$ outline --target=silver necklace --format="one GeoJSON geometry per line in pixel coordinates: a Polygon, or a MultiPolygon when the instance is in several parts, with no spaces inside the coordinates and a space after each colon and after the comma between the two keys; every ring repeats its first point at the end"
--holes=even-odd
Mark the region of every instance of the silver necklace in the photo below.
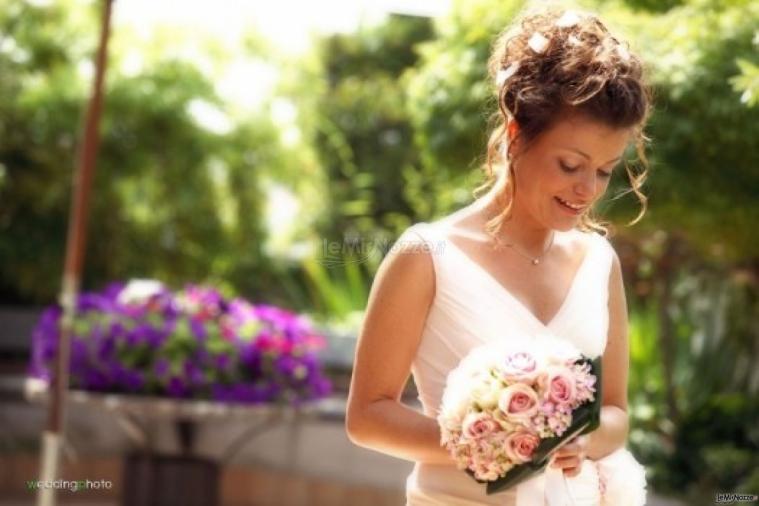
{"type": "Polygon", "coordinates": [[[527,254],[521,251],[516,247],[514,243],[500,244],[500,239],[496,239],[498,242],[500,247],[506,247],[510,248],[522,256],[526,258],[530,261],[532,265],[539,265],[540,261],[551,248],[554,240],[555,232],[552,232],[551,237],[549,244],[545,250],[541,254],[536,257],[527,254]]]}

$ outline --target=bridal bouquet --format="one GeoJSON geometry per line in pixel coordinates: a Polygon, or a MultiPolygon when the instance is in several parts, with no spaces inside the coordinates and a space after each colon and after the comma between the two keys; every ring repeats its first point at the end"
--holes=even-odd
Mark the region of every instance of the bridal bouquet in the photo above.
{"type": "Polygon", "coordinates": [[[547,335],[533,341],[517,344],[489,344],[473,349],[448,376],[438,420],[441,430],[441,444],[448,449],[458,466],[479,482],[487,484],[487,495],[520,483],[545,468],[552,453],[574,436],[590,432],[599,426],[601,400],[600,357],[590,360],[569,343],[547,335]]]}

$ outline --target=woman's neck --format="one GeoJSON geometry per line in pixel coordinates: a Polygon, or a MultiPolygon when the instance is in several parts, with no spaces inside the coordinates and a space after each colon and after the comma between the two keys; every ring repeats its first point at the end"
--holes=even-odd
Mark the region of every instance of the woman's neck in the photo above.
{"type": "MultiPolygon", "coordinates": [[[[528,211],[515,202],[511,209],[509,218],[501,224],[495,235],[502,244],[514,244],[524,252],[537,256],[544,252],[552,242],[555,231],[539,223],[530,215],[528,211]]],[[[503,208],[493,196],[485,195],[480,200],[478,213],[481,217],[481,221],[483,225],[502,212],[503,208]]]]}

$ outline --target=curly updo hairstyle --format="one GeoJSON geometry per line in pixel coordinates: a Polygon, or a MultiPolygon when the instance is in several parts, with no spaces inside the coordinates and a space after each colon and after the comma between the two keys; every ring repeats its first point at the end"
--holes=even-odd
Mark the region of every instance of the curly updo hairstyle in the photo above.
{"type": "MultiPolygon", "coordinates": [[[[649,171],[644,145],[650,140],[643,131],[651,111],[652,91],[645,82],[643,64],[629,49],[628,45],[614,37],[595,15],[578,11],[550,7],[535,11],[527,11],[501,33],[494,43],[488,65],[489,76],[496,87],[498,110],[494,115],[495,126],[488,141],[485,169],[487,181],[473,192],[475,196],[488,189],[493,192],[502,212],[488,222],[487,229],[492,236],[510,216],[515,191],[514,156],[508,148],[507,124],[510,119],[516,119],[520,143],[527,147],[541,134],[562,118],[575,114],[612,128],[631,128],[638,156],[644,169],[636,174],[627,163],[625,167],[631,190],[642,204],[640,212],[630,225],[640,220],[646,212],[647,198],[640,190],[649,171]]],[[[590,208],[582,214],[578,227],[585,231],[594,230],[608,236],[610,225],[593,216],[590,208]]]]}

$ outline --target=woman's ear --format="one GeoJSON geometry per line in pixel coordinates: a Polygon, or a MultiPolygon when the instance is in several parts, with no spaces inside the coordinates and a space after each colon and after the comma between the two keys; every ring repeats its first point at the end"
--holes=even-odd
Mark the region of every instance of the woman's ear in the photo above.
{"type": "Polygon", "coordinates": [[[518,136],[519,132],[519,126],[515,119],[512,118],[508,121],[506,129],[507,129],[508,149],[511,156],[514,156],[517,152],[519,148],[519,140],[518,136]]]}
{"type": "Polygon", "coordinates": [[[519,126],[515,119],[511,118],[508,122],[507,127],[507,134],[510,145],[514,141],[519,131],[519,126]]]}

